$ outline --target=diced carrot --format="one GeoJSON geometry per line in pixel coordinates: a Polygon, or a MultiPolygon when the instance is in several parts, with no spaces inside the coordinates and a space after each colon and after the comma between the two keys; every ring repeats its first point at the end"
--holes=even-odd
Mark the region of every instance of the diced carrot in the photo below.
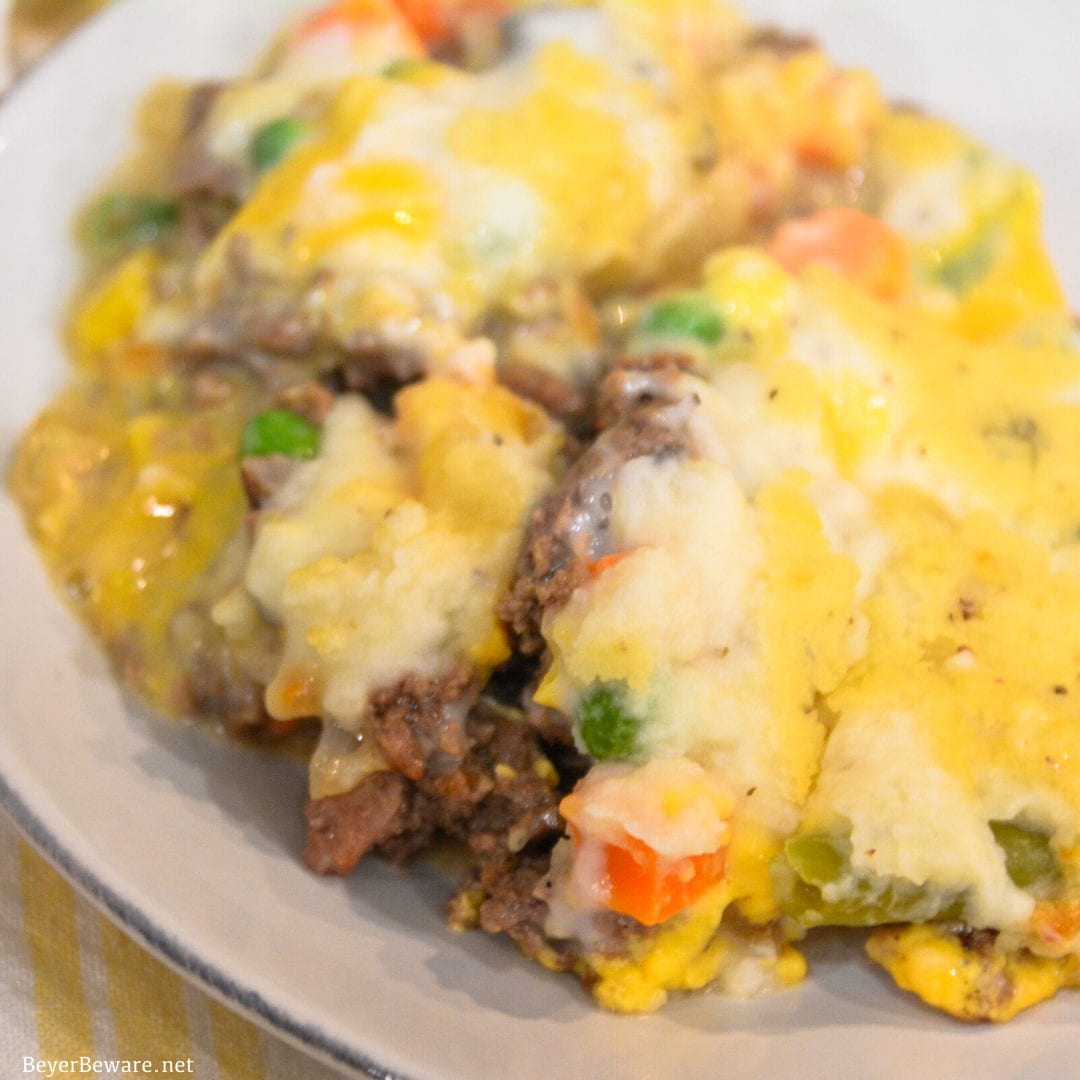
{"type": "MultiPolygon", "coordinates": [[[[794,147],[797,158],[804,165],[833,171],[842,170],[856,163],[864,151],[869,129],[881,110],[880,94],[875,80],[865,72],[855,69],[836,71],[825,66],[818,76],[818,81],[807,88],[807,109],[803,128],[798,136],[794,147]]],[[[788,63],[797,64],[800,59],[797,55],[788,63]]]]}
{"type": "Polygon", "coordinates": [[[626,836],[625,845],[605,844],[606,868],[611,884],[609,905],[614,911],[631,916],[642,924],[650,926],[663,922],[692,904],[724,873],[727,849],[670,860],[661,859],[651,847],[634,837],[626,836]]]}
{"type": "Polygon", "coordinates": [[[294,41],[301,42],[338,28],[344,28],[354,37],[393,23],[407,24],[406,28],[411,28],[411,23],[393,0],[335,0],[314,12],[301,22],[294,33],[294,41]]]}
{"type": "Polygon", "coordinates": [[[398,7],[422,40],[428,43],[439,42],[446,39],[449,35],[451,27],[447,0],[396,0],[398,7]]]}
{"type": "Polygon", "coordinates": [[[507,5],[500,0],[396,0],[398,7],[422,40],[430,46],[440,44],[451,37],[458,22],[464,15],[483,14],[497,17],[507,11],[507,5]]]}
{"type": "Polygon", "coordinates": [[[603,556],[595,560],[588,564],[587,571],[590,578],[594,580],[619,563],[632,554],[632,551],[624,551],[603,556]]]}
{"type": "Polygon", "coordinates": [[[768,249],[769,255],[793,274],[811,265],[825,265],[883,299],[895,300],[905,292],[909,279],[908,253],[903,239],[880,220],[850,207],[832,207],[807,217],[787,222],[778,229],[768,249]]]}
{"type": "Polygon", "coordinates": [[[1080,930],[1080,903],[1074,900],[1068,901],[1043,901],[1036,903],[1031,920],[1032,929],[1041,940],[1051,947],[1060,947],[1073,940],[1080,930]]]}
{"type": "Polygon", "coordinates": [[[717,775],[686,758],[656,758],[638,767],[603,762],[595,766],[559,805],[574,847],[573,879],[587,903],[598,903],[650,926],[663,922],[690,906],[723,877],[735,803],[733,795],[717,775]]]}

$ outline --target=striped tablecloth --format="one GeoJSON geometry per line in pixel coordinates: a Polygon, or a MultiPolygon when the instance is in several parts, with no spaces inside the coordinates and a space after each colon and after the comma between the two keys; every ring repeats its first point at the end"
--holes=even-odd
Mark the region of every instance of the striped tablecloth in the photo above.
{"type": "Polygon", "coordinates": [[[141,1074],[193,1076],[205,1080],[328,1080],[337,1075],[204,994],[145,951],[95,909],[19,836],[13,824],[0,812],[0,1079],[9,1080],[26,1075],[51,1076],[124,1074],[122,1066],[149,1062],[141,1074]]]}

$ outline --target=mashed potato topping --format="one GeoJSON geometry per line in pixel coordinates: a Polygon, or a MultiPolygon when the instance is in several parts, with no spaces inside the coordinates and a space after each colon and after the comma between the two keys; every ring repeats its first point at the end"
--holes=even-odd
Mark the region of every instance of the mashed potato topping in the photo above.
{"type": "Polygon", "coordinates": [[[341,398],[326,419],[320,457],[299,469],[265,513],[246,569],[246,586],[265,612],[283,627],[285,642],[280,668],[266,691],[269,711],[281,719],[322,714],[349,730],[358,728],[373,689],[393,683],[411,671],[431,676],[450,663],[466,661],[489,670],[508,657],[509,649],[495,615],[495,599],[504,591],[521,538],[524,514],[552,482],[551,463],[562,439],[543,413],[500,388],[431,379],[398,395],[398,424],[392,425],[355,396],[341,398]]]}
{"type": "Polygon", "coordinates": [[[24,437],[10,479],[48,564],[134,686],[160,707],[210,716],[246,738],[310,734],[307,864],[320,873],[347,873],[371,850],[401,862],[444,837],[466,848],[472,864],[448,910],[451,925],[503,933],[547,968],[575,972],[606,1008],[640,1012],[707,985],[741,997],[798,982],[806,968],[794,945],[819,926],[873,927],[867,950],[904,987],[960,1018],[1002,1020],[1080,979],[1080,659],[1080,354],[1066,303],[1041,243],[1038,188],[1027,174],[942,121],[885,104],[868,73],[839,69],[811,42],[749,25],[718,0],[606,0],[561,11],[527,4],[338,0],[291,23],[257,70],[228,84],[161,90],[134,160],[83,216],[88,272],[69,325],[78,378],[24,437]]]}

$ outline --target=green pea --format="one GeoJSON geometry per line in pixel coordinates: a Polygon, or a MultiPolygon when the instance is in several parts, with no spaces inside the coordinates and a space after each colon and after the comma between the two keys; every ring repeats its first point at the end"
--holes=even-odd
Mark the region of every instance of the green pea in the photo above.
{"type": "Polygon", "coordinates": [[[626,706],[627,688],[624,682],[594,682],[583,696],[577,708],[577,721],[582,740],[591,755],[598,760],[629,758],[637,749],[640,721],[626,706]]]}
{"type": "Polygon", "coordinates": [[[1016,886],[1024,890],[1043,891],[1059,883],[1061,879],[1061,870],[1051,845],[1051,837],[1048,833],[1014,821],[991,821],[990,825],[995,841],[1004,853],[1007,874],[1016,886]]]}
{"type": "Polygon", "coordinates": [[[263,125],[254,133],[249,150],[251,163],[256,171],[262,172],[277,164],[296,144],[308,130],[306,122],[296,117],[284,116],[271,121],[263,125]]]}
{"type": "Polygon", "coordinates": [[[318,426],[302,416],[285,409],[270,409],[256,415],[246,425],[241,436],[240,452],[242,456],[264,456],[274,454],[283,454],[294,458],[305,459],[314,457],[318,453],[320,433],[318,426]]]}
{"type": "Polygon", "coordinates": [[[659,302],[647,311],[640,325],[640,329],[653,337],[690,338],[708,346],[717,345],[726,334],[725,322],[708,301],[701,296],[681,296],[659,302]]]}
{"type": "Polygon", "coordinates": [[[180,222],[180,211],[178,203],[174,199],[125,193],[112,193],[98,200],[88,211],[85,220],[87,241],[96,248],[133,247],[152,245],[160,240],[180,222]]]}

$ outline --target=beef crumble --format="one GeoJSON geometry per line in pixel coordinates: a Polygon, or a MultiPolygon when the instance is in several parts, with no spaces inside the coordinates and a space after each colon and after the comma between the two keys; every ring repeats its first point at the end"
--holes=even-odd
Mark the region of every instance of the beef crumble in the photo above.
{"type": "Polygon", "coordinates": [[[534,844],[553,843],[562,832],[556,774],[536,734],[517,711],[478,696],[470,670],[460,666],[437,680],[410,674],[393,687],[373,695],[368,728],[390,767],[384,774],[399,779],[371,784],[371,777],[350,793],[309,800],[306,811],[310,830],[304,858],[313,869],[325,873],[347,873],[371,848],[396,861],[407,859],[439,833],[460,840],[481,858],[515,854],[534,844]],[[369,799],[379,804],[378,808],[366,806],[369,799]]]}
{"type": "MultiPolygon", "coordinates": [[[[537,730],[519,712],[487,697],[478,698],[468,669],[460,666],[438,680],[412,675],[372,697],[370,732],[392,767],[370,774],[348,793],[308,800],[305,810],[309,831],[303,859],[311,869],[323,874],[348,874],[369,851],[402,863],[441,835],[463,843],[475,858],[472,869],[448,907],[448,922],[457,929],[478,928],[490,933],[504,933],[528,956],[541,957],[548,966],[590,977],[582,941],[550,938],[544,927],[549,913],[545,892],[553,846],[565,831],[557,803],[578,772],[560,780],[537,730]]],[[[628,916],[600,912],[591,928],[588,952],[624,952],[628,942],[650,932],[628,916]]]]}
{"type": "Polygon", "coordinates": [[[667,354],[650,360],[629,361],[615,368],[602,382],[598,397],[598,419],[607,427],[568,471],[561,486],[551,493],[532,511],[510,590],[500,606],[500,614],[518,649],[528,655],[538,654],[545,648],[539,625],[545,609],[561,607],[588,578],[590,565],[606,552],[611,506],[610,486],[618,469],[632,459],[648,456],[656,458],[685,454],[689,448],[686,400],[676,390],[676,378],[686,365],[684,359],[667,354]]]}

